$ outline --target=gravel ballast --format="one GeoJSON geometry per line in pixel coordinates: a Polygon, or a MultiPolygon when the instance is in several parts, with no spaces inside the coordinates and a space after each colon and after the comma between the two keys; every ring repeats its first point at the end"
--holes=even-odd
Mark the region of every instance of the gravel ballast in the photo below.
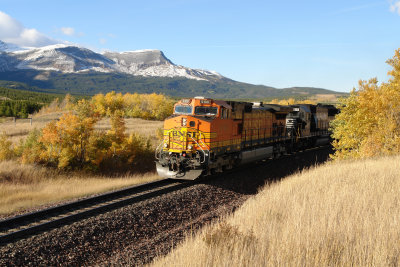
{"type": "Polygon", "coordinates": [[[196,231],[206,224],[233,211],[238,207],[250,196],[256,194],[259,188],[266,183],[276,181],[300,169],[325,161],[331,151],[326,149],[300,153],[295,156],[285,158],[264,164],[252,165],[229,174],[221,175],[215,179],[202,181],[196,184],[177,191],[132,205],[121,208],[56,229],[0,247],[0,266],[75,265],[108,265],[112,264],[137,265],[148,263],[156,256],[166,254],[189,233],[196,231]]]}

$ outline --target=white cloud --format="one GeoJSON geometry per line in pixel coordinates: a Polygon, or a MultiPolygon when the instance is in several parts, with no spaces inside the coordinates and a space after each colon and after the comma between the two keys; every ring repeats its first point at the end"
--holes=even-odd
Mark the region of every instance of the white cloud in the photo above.
{"type": "Polygon", "coordinates": [[[107,43],[107,39],[103,38],[100,38],[99,41],[102,45],[103,44],[107,43]]]}
{"type": "Polygon", "coordinates": [[[393,12],[397,12],[400,16],[400,1],[398,0],[394,1],[392,0],[390,4],[390,10],[393,12]]]}
{"type": "Polygon", "coordinates": [[[71,36],[75,34],[75,32],[74,28],[70,27],[62,27],[61,30],[62,33],[66,35],[71,36]]]}
{"type": "Polygon", "coordinates": [[[22,46],[38,47],[57,43],[57,41],[53,39],[46,36],[35,29],[26,28],[19,22],[4,12],[0,11],[0,40],[22,46]]]}

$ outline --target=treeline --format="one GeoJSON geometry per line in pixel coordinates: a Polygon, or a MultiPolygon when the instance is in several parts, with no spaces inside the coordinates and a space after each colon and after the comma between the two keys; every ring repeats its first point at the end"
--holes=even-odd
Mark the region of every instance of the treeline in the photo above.
{"type": "Polygon", "coordinates": [[[29,114],[31,114],[39,111],[43,106],[43,104],[40,104],[35,102],[19,100],[15,101],[11,100],[0,100],[0,116],[9,117],[27,118],[29,114]]]}
{"type": "Polygon", "coordinates": [[[63,98],[65,94],[58,94],[42,93],[24,90],[6,88],[4,87],[0,87],[0,97],[2,97],[6,99],[15,100],[22,100],[40,103],[44,104],[45,103],[49,103],[53,101],[54,99],[59,98],[63,98]]]}
{"type": "MultiPolygon", "coordinates": [[[[150,120],[163,120],[172,114],[173,106],[176,101],[173,99],[164,95],[155,93],[151,94],[141,94],[133,93],[135,94],[128,93],[124,94],[112,92],[105,94],[98,94],[90,98],[83,98],[90,102],[95,110],[97,112],[102,116],[110,117],[110,109],[118,108],[119,112],[121,112],[121,116],[129,118],[140,118],[150,120]]],[[[57,97],[50,104],[45,106],[40,110],[39,114],[57,112],[70,110],[73,105],[79,101],[76,98],[68,94],[67,94],[61,102],[57,97]]]]}
{"type": "Polygon", "coordinates": [[[121,116],[135,118],[139,118],[155,120],[162,120],[171,115],[173,110],[174,100],[161,94],[141,94],[133,93],[135,94],[128,93],[124,94],[112,92],[105,94],[98,94],[92,97],[92,102],[97,112],[103,116],[110,116],[110,110],[117,109],[121,112],[121,116]]]}
{"type": "Polygon", "coordinates": [[[379,85],[376,78],[366,81],[360,81],[358,90],[353,89],[349,97],[342,100],[340,108],[341,111],[336,117],[332,124],[333,136],[334,140],[333,145],[336,151],[332,158],[338,159],[355,158],[363,158],[387,155],[400,154],[400,48],[395,53],[394,57],[386,62],[394,68],[389,73],[390,77],[388,82],[384,82],[379,85]]]}
{"type": "Polygon", "coordinates": [[[27,118],[29,114],[32,114],[39,111],[43,106],[50,103],[59,97],[64,97],[61,95],[51,94],[32,92],[28,91],[11,89],[2,87],[0,87],[0,116],[11,117],[27,118]]]}

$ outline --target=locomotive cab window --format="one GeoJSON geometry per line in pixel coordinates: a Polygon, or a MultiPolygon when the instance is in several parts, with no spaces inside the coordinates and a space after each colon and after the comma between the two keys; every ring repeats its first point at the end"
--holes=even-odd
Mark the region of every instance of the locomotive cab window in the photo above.
{"type": "Polygon", "coordinates": [[[179,105],[175,107],[174,114],[192,114],[193,111],[192,106],[187,106],[179,105]]]}
{"type": "Polygon", "coordinates": [[[216,107],[196,106],[198,107],[195,107],[195,114],[198,115],[214,116],[217,115],[218,111],[218,108],[216,107]]]}

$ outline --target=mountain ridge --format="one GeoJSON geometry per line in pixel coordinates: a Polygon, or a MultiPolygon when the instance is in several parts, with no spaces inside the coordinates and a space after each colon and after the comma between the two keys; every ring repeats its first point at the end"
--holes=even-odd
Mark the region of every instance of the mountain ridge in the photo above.
{"type": "Polygon", "coordinates": [[[345,95],[342,93],[320,88],[304,87],[296,87],[280,89],[263,85],[255,85],[232,80],[214,71],[188,68],[174,63],[160,50],[153,49],[119,52],[106,51],[108,52],[98,53],[86,48],[72,45],[59,44],[36,48],[22,48],[16,51],[12,45],[0,42],[0,61],[0,85],[16,89],[22,89],[41,92],[68,93],[90,95],[112,91],[124,92],[153,93],[161,93],[175,97],[185,97],[197,95],[218,98],[260,98],[296,96],[305,98],[317,94],[345,95]]]}
{"type": "Polygon", "coordinates": [[[11,49],[12,44],[1,42],[0,47],[3,51],[0,55],[0,63],[3,62],[0,66],[0,71],[12,71],[24,69],[33,69],[43,71],[58,71],[64,73],[72,73],[93,71],[97,72],[114,73],[124,73],[139,76],[170,77],[183,77],[198,80],[208,80],[211,76],[215,79],[222,78],[222,75],[211,71],[189,68],[175,64],[165,56],[163,52],[159,50],[142,50],[119,52],[106,51],[102,53],[98,53],[86,48],[74,45],[58,44],[35,48],[30,48],[22,50],[14,50],[18,47],[11,49]]]}

